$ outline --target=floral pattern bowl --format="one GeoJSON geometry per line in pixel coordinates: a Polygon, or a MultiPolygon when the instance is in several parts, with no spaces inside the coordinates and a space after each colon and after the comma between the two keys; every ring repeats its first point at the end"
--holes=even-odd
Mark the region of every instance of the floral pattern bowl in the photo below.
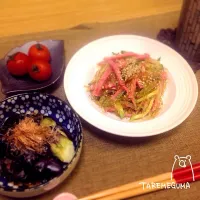
{"type": "Polygon", "coordinates": [[[16,184],[13,182],[9,182],[2,176],[0,176],[0,194],[12,197],[19,198],[30,197],[39,195],[48,191],[52,189],[62,182],[65,178],[69,175],[76,165],[79,159],[82,147],[82,143],[83,139],[81,123],[77,115],[67,103],[61,100],[54,96],[48,94],[36,93],[25,93],[9,97],[0,103],[0,133],[1,131],[1,127],[5,120],[9,117],[15,114],[23,114],[40,113],[45,116],[49,116],[63,127],[63,128],[72,138],[76,153],[74,157],[70,163],[66,164],[65,168],[63,172],[60,176],[54,178],[48,182],[39,184],[36,186],[28,186],[22,183],[16,184]]]}

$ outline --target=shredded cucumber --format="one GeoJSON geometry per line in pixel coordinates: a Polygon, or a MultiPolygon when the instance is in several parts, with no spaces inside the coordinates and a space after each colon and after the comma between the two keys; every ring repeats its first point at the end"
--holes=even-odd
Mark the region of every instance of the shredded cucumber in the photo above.
{"type": "Polygon", "coordinates": [[[65,137],[61,135],[60,136],[59,141],[55,144],[51,144],[50,147],[51,145],[51,150],[55,156],[63,162],[67,163],[71,162],[71,161],[75,154],[75,150],[74,147],[73,142],[66,137],[65,137]]]}
{"type": "Polygon", "coordinates": [[[136,100],[136,103],[139,103],[152,97],[156,95],[157,93],[158,95],[158,90],[154,90],[154,91],[141,98],[136,100]]]}
{"type": "Polygon", "coordinates": [[[45,118],[41,120],[40,124],[43,126],[50,126],[55,127],[56,126],[56,122],[52,119],[48,117],[45,117],[45,118]]]}
{"type": "Polygon", "coordinates": [[[137,120],[143,118],[150,112],[153,105],[154,99],[155,98],[151,99],[151,100],[147,108],[143,113],[136,115],[132,115],[131,119],[129,120],[132,121],[137,120]]]}
{"type": "Polygon", "coordinates": [[[120,118],[124,118],[124,114],[125,114],[122,106],[120,102],[118,100],[117,103],[116,101],[114,105],[116,109],[118,114],[120,117],[120,118]]]}

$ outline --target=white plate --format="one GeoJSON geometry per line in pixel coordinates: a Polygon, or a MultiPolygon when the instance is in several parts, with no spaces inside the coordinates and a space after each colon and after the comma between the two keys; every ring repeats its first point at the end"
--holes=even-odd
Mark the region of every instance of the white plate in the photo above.
{"type": "Polygon", "coordinates": [[[100,129],[110,133],[122,136],[135,137],[142,137],[156,135],[172,129],[184,121],[192,111],[196,103],[198,95],[198,88],[196,78],[191,68],[188,64],[177,52],[165,45],[157,41],[143,37],[131,35],[118,35],[103,38],[92,42],[82,48],[73,56],[68,65],[65,72],[64,83],[65,92],[70,104],[82,118],[94,126],[100,129]],[[110,55],[114,52],[118,52],[122,50],[131,51],[138,53],[149,53],[152,58],[157,58],[161,57],[161,63],[168,69],[169,77],[166,90],[163,97],[163,102],[164,104],[162,109],[157,117],[153,119],[133,122],[123,121],[112,114],[106,114],[92,102],[84,86],[88,84],[92,79],[95,73],[97,63],[105,57],[110,55]]]}

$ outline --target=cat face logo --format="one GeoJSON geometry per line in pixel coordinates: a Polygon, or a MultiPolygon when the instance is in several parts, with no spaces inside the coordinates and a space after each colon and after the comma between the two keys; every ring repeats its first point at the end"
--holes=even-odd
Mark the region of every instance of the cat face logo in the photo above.
{"type": "Polygon", "coordinates": [[[191,170],[191,174],[193,179],[193,181],[195,181],[194,172],[191,161],[191,157],[192,156],[188,155],[184,157],[181,157],[177,155],[175,155],[174,158],[174,162],[172,167],[171,178],[172,181],[173,177],[173,173],[175,166],[182,167],[180,168],[185,168],[186,166],[190,166],[191,170]]]}

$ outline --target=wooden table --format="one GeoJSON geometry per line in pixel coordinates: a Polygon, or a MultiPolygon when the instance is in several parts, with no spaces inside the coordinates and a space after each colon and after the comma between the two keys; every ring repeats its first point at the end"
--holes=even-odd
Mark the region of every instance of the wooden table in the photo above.
{"type": "Polygon", "coordinates": [[[155,15],[172,12],[179,12],[181,8],[182,0],[166,0],[162,1],[158,0],[72,0],[21,0],[17,1],[11,0],[1,0],[0,3],[1,10],[0,15],[0,37],[34,33],[48,31],[63,29],[69,28],[77,25],[81,23],[109,22],[155,15]]]}

